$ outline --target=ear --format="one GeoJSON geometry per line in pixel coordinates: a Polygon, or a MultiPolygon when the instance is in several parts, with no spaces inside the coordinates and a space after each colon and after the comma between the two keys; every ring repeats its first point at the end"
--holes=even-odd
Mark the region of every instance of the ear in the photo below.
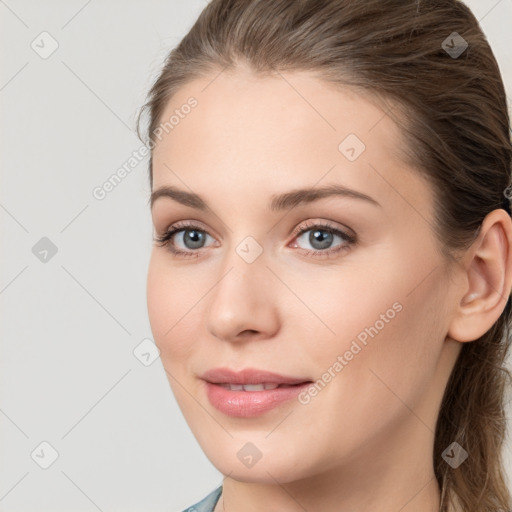
{"type": "Polygon", "coordinates": [[[455,309],[448,333],[449,337],[461,342],[474,341],[487,332],[502,314],[511,292],[512,282],[512,220],[506,211],[502,209],[496,209],[489,213],[483,221],[479,235],[462,259],[463,279],[462,299],[455,309]]]}

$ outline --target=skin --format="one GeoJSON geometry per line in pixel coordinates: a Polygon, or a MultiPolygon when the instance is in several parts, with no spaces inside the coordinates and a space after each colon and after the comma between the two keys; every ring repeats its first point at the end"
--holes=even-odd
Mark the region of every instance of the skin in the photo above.
{"type": "Polygon", "coordinates": [[[209,235],[200,250],[184,245],[183,231],[173,238],[176,248],[198,254],[193,257],[174,256],[168,247],[153,245],[147,284],[148,311],[153,334],[173,391],[186,420],[208,458],[226,477],[216,511],[308,511],[427,512],[439,510],[440,492],[434,477],[432,454],[436,421],[444,389],[463,343],[474,340],[487,331],[502,313],[512,285],[511,220],[503,210],[494,210],[485,219],[478,240],[451,265],[442,256],[433,233],[433,190],[401,157],[400,146],[404,144],[400,129],[375,103],[351,90],[335,88],[309,73],[297,72],[262,78],[240,65],[235,71],[212,74],[183,86],[171,99],[164,114],[166,120],[193,95],[199,105],[154,147],[153,191],[168,185],[199,194],[211,207],[206,213],[162,196],[151,206],[155,235],[162,235],[177,221],[193,221],[209,235]],[[256,418],[229,418],[208,402],[200,375],[208,369],[227,366],[235,370],[251,367],[317,380],[349,349],[353,340],[397,302],[403,307],[306,406],[293,399],[256,418]],[[304,187],[320,187],[334,182],[371,196],[380,206],[354,198],[334,196],[282,211],[270,211],[266,206],[273,195],[304,187]],[[311,230],[297,239],[294,227],[327,223],[358,238],[352,245],[335,235],[329,248],[344,248],[328,257],[306,253],[319,248],[308,239],[311,230]],[[337,148],[350,132],[365,143],[367,149],[352,163],[337,148]],[[248,236],[255,238],[264,252],[251,264],[241,258],[235,248],[248,236]],[[249,441],[263,454],[251,469],[240,462],[236,453],[249,441]]]}

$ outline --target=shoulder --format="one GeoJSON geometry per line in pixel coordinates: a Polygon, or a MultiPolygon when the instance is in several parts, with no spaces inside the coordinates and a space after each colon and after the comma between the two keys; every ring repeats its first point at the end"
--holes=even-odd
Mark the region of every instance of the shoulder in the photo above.
{"type": "Polygon", "coordinates": [[[182,512],[213,512],[214,508],[218,501],[222,492],[222,486],[219,486],[199,502],[187,508],[182,512]]]}

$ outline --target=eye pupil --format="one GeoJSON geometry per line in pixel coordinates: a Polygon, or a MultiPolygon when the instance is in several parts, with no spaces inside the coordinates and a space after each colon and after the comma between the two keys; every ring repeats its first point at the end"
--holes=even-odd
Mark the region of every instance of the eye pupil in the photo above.
{"type": "Polygon", "coordinates": [[[197,230],[184,230],[184,242],[188,249],[193,249],[200,248],[204,242],[204,233],[197,230]]]}
{"type": "Polygon", "coordinates": [[[323,249],[328,248],[332,244],[333,234],[328,232],[324,230],[315,230],[310,233],[309,241],[315,249],[323,249]]]}

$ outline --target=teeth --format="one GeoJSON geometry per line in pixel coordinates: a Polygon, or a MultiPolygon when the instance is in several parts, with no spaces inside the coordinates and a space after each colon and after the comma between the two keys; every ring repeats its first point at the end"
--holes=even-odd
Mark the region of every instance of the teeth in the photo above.
{"type": "Polygon", "coordinates": [[[227,387],[229,389],[235,391],[239,391],[243,390],[243,385],[234,384],[232,385],[228,384],[227,387]]]}
{"type": "Polygon", "coordinates": [[[244,385],[243,387],[244,391],[260,391],[270,389],[274,389],[278,387],[278,384],[271,384],[267,383],[269,384],[264,384],[244,385]]]}
{"type": "Polygon", "coordinates": [[[252,384],[248,385],[234,384],[219,384],[225,388],[234,391],[260,391],[278,388],[279,384],[269,383],[264,383],[262,384],[252,384]]]}

